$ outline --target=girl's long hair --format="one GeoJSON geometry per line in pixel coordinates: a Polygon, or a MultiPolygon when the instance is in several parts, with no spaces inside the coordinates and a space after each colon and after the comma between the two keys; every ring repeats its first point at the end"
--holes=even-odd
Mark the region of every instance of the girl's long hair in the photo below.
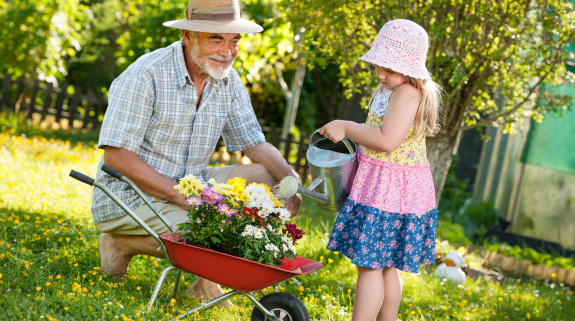
{"type": "MultiPolygon", "coordinates": [[[[426,80],[418,79],[406,76],[406,82],[416,88],[420,94],[420,103],[414,121],[414,133],[413,138],[417,138],[421,135],[428,136],[434,136],[440,129],[439,121],[440,113],[440,108],[442,104],[442,98],[443,88],[432,80],[426,80]]],[[[375,96],[384,86],[380,83],[378,87],[374,90],[368,106],[370,106],[375,96]]]]}

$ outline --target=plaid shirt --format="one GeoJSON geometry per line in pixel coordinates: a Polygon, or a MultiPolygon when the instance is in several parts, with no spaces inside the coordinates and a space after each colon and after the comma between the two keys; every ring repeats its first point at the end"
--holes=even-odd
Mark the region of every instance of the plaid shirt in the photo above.
{"type": "MultiPolygon", "coordinates": [[[[206,167],[221,135],[229,152],[247,150],[265,141],[245,87],[236,71],[232,68],[228,77],[219,81],[209,78],[205,86],[200,104],[197,110],[198,94],[196,86],[190,81],[185,65],[181,42],[175,42],[171,46],[154,51],[141,57],[135,62],[112,83],[109,94],[109,105],[104,118],[99,139],[98,147],[111,146],[125,149],[135,153],[149,165],[164,176],[177,181],[187,175],[199,176],[206,167]]],[[[130,208],[135,209],[144,203],[128,185],[111,177],[100,169],[103,162],[103,158],[98,166],[97,181],[104,185],[130,208]]],[[[94,187],[91,211],[95,224],[126,215],[124,211],[99,189],[94,187]]],[[[158,200],[150,196],[152,201],[158,200]]]]}

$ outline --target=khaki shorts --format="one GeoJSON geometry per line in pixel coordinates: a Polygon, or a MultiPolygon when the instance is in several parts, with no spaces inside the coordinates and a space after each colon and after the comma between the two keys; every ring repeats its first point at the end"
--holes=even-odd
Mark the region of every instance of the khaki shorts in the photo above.
{"type": "MultiPolygon", "coordinates": [[[[128,215],[99,223],[100,230],[104,233],[110,233],[122,235],[149,235],[141,226],[128,215]]],[[[184,222],[188,219],[186,210],[173,203],[160,201],[156,201],[152,203],[174,227],[184,222]]],[[[144,204],[133,211],[139,217],[155,232],[159,235],[170,231],[168,228],[146,204],[144,204]]],[[[213,178],[218,183],[224,183],[231,172],[236,165],[231,165],[222,167],[209,167],[201,173],[207,178],[213,178]]]]}

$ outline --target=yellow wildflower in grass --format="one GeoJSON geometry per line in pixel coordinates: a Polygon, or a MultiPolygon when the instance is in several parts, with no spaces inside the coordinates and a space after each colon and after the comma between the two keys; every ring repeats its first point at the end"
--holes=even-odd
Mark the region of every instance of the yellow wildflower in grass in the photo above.
{"type": "Polygon", "coordinates": [[[531,318],[531,314],[529,313],[527,313],[527,319],[530,319],[531,318]]]}
{"type": "Polygon", "coordinates": [[[328,258],[328,263],[331,263],[329,264],[333,263],[334,260],[330,258],[328,258]]]}

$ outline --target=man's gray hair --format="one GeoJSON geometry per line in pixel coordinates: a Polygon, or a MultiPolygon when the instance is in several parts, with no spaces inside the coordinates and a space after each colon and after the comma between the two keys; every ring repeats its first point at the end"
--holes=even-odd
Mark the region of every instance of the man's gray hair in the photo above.
{"type": "MultiPolygon", "coordinates": [[[[200,34],[196,31],[189,31],[188,30],[184,31],[184,32],[188,33],[186,32],[191,32],[193,37],[194,37],[195,40],[197,40],[199,35],[200,34]]],[[[183,47],[187,47],[187,46],[183,38],[183,36],[180,40],[182,43],[183,47]]]]}

